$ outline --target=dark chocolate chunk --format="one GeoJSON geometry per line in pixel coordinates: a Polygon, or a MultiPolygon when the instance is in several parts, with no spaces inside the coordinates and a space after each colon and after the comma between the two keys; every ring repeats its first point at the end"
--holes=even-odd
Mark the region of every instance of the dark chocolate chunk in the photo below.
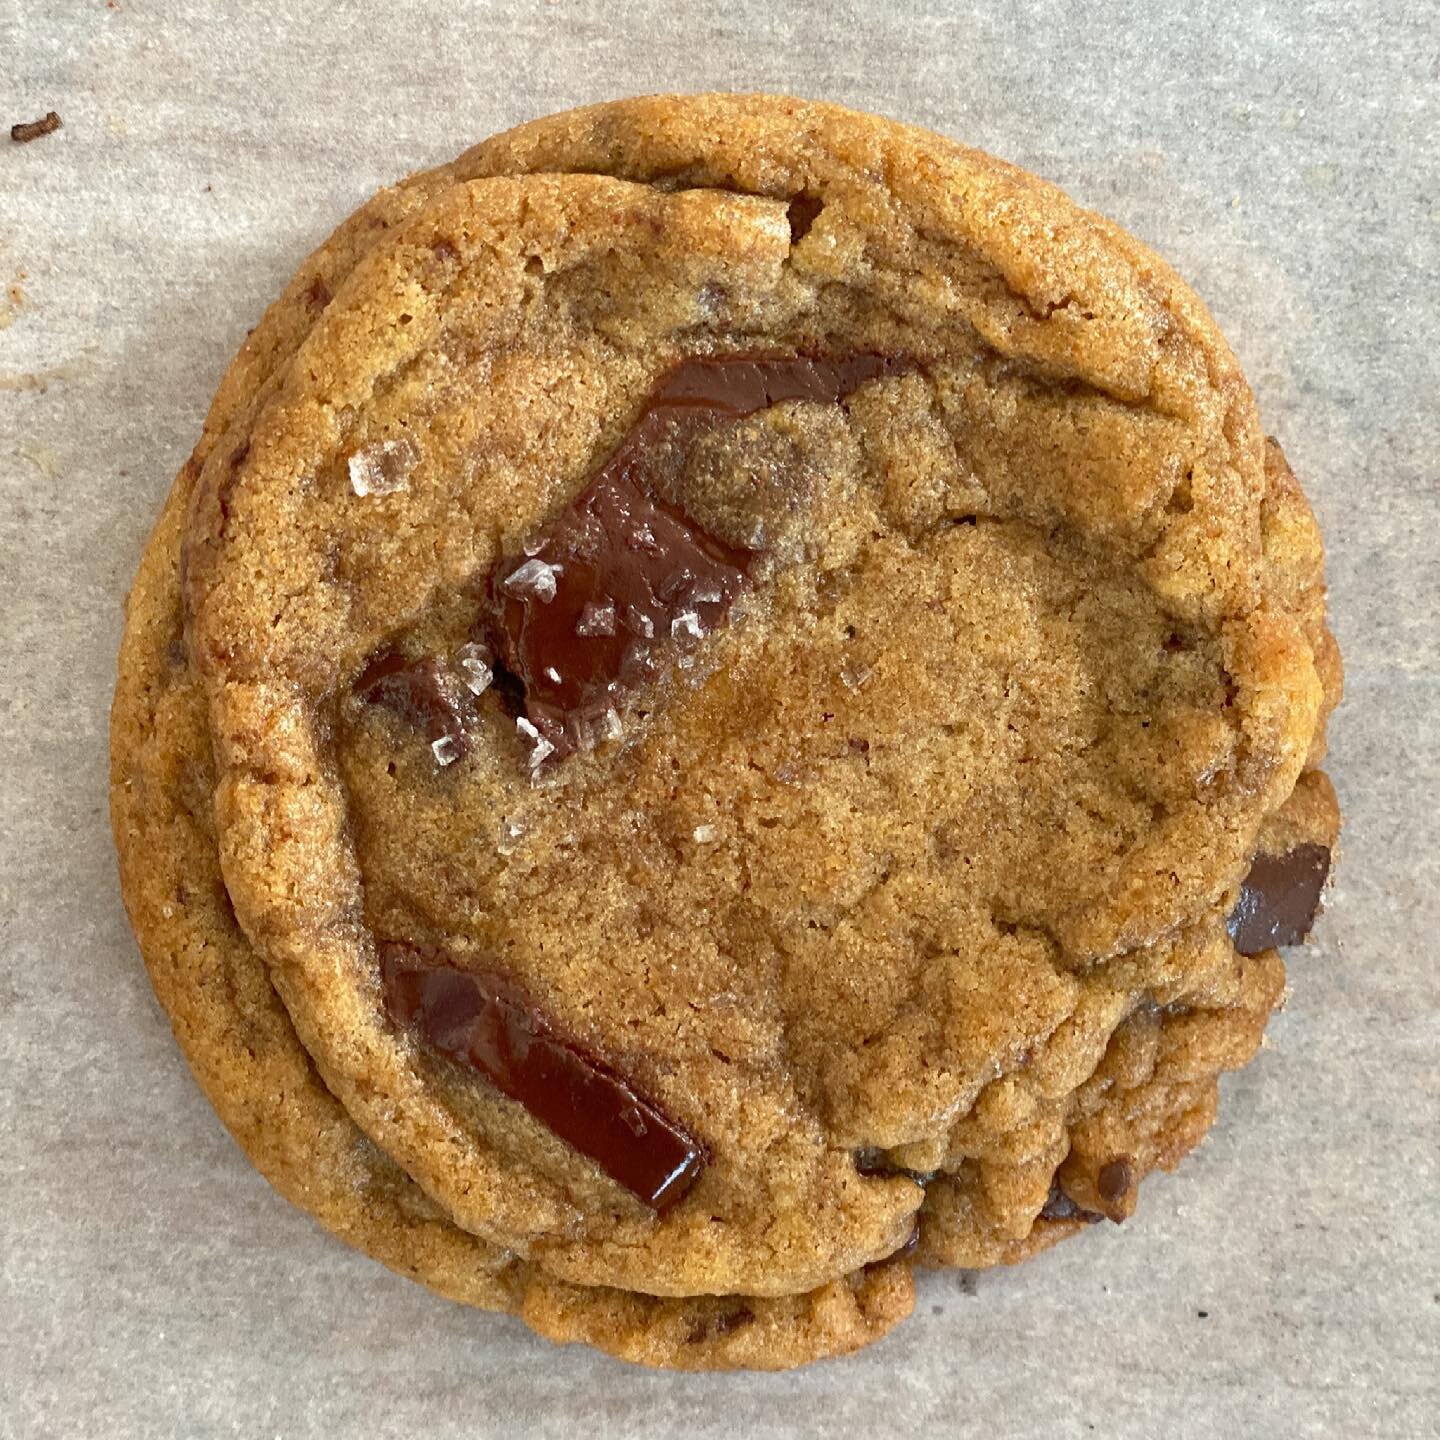
{"type": "Polygon", "coordinates": [[[521,555],[502,559],[489,576],[484,620],[500,662],[524,687],[524,715],[558,758],[607,734],[617,702],[719,626],[748,580],[754,554],[708,533],[667,498],[691,448],[703,432],[789,399],[836,403],[863,382],[889,372],[898,362],[879,355],[859,354],[841,358],[741,356],[684,361],[660,382],[638,421],[585,489],[521,555]]]}
{"type": "Polygon", "coordinates": [[[707,1163],[703,1145],[614,1070],[563,1034],[512,980],[495,972],[459,968],[396,941],[380,946],[386,1008],[396,1023],[414,1029],[429,1047],[479,1073],[647,1205],[663,1214],[688,1192],[707,1163]]]}
{"type": "Polygon", "coordinates": [[[837,404],[864,382],[898,370],[900,361],[880,354],[860,353],[842,357],[769,357],[741,356],[690,359],[679,364],[662,380],[648,406],[646,415],[668,408],[697,408],[730,418],[740,418],[784,401],[801,400],[837,404]]]}
{"type": "Polygon", "coordinates": [[[1057,1175],[1052,1181],[1049,1194],[1040,1212],[1039,1218],[1050,1221],[1078,1220],[1088,1224],[1098,1223],[1103,1217],[1093,1212],[1085,1210],[1078,1206],[1062,1188],[1057,1175]]]}
{"type": "Polygon", "coordinates": [[[1308,935],[1320,905],[1320,897],[1328,875],[1331,855],[1328,847],[1317,844],[1303,844],[1283,854],[1257,854],[1226,924],[1236,949],[1243,955],[1255,955],[1268,948],[1299,943],[1308,935]]]}
{"type": "Polygon", "coordinates": [[[396,650],[386,650],[371,660],[355,683],[354,692],[365,702],[383,706],[423,731],[439,763],[445,765],[463,756],[470,746],[465,722],[470,706],[464,685],[431,656],[413,660],[396,650]]]}
{"type": "Polygon", "coordinates": [[[1111,1204],[1121,1201],[1128,1193],[1135,1181],[1133,1164],[1129,1158],[1122,1156],[1108,1162],[1100,1168],[1097,1175],[1096,1188],[1102,1199],[1111,1204]]]}
{"type": "Polygon", "coordinates": [[[28,143],[43,136],[50,134],[62,127],[62,121],[57,112],[52,110],[36,121],[14,123],[10,129],[11,142],[28,143]]]}

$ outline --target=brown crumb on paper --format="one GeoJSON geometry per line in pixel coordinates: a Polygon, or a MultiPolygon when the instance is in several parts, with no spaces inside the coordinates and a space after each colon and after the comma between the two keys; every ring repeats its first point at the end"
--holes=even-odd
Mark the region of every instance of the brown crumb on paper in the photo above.
{"type": "Polygon", "coordinates": [[[34,121],[16,123],[11,126],[10,135],[12,142],[27,143],[57,130],[63,125],[57,111],[51,110],[43,117],[34,121]]]}

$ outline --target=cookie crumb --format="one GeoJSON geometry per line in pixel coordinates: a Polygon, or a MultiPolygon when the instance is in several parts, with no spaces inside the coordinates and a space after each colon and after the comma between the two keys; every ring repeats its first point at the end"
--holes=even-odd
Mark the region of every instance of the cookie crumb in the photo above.
{"type": "Polygon", "coordinates": [[[29,122],[19,122],[12,125],[10,131],[11,141],[17,143],[28,143],[45,135],[52,133],[62,127],[62,122],[58,113],[52,109],[42,118],[29,122]]]}

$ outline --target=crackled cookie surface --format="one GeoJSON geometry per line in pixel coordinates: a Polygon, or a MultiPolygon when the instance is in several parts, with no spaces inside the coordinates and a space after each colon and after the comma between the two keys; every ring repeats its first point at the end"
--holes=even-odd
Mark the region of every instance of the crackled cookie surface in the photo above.
{"type": "Polygon", "coordinates": [[[375,199],[311,259],[237,359],[141,571],[116,703],[115,815],[128,901],[158,988],[207,1090],[264,1170],[341,1233],[448,1292],[654,1364],[783,1364],[865,1343],[908,1309],[910,1265],[1014,1261],[1102,1216],[1124,1219],[1145,1171],[1175,1163],[1213,1121],[1217,1074],[1250,1058],[1285,981],[1275,947],[1304,937],[1328,871],[1336,808],[1317,763],[1339,683],[1313,519],[1230,354],[1196,299],[1146,250],[1029,177],[937,138],[832,108],[757,97],[631,101],[536,122],[375,199]],[[264,1114],[260,1055],[296,1076],[287,1114],[264,1114]],[[238,1040],[262,1015],[267,1045],[238,1040]]]}

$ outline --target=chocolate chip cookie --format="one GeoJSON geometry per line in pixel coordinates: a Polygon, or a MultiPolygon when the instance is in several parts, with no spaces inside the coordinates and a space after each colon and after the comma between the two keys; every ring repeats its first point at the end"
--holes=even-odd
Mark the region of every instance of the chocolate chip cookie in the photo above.
{"type": "Polygon", "coordinates": [[[262,1171],[339,1234],[443,1292],[649,1364],[784,1366],[865,1344],[909,1311],[914,1266],[1007,1264],[1134,1204],[1144,1174],[1176,1163],[1214,1121],[1218,1073],[1248,1061],[1285,983],[1276,947],[1304,938],[1326,879],[1339,816],[1318,762],[1339,683],[1314,517],[1201,302],[1139,243],[1024,173],[931,135],[829,106],[724,95],[627,101],[539,120],[374,198],[311,258],[235,359],[153,539],[132,596],[113,725],[113,808],[126,897],[156,988],[206,1092],[262,1171]]]}

